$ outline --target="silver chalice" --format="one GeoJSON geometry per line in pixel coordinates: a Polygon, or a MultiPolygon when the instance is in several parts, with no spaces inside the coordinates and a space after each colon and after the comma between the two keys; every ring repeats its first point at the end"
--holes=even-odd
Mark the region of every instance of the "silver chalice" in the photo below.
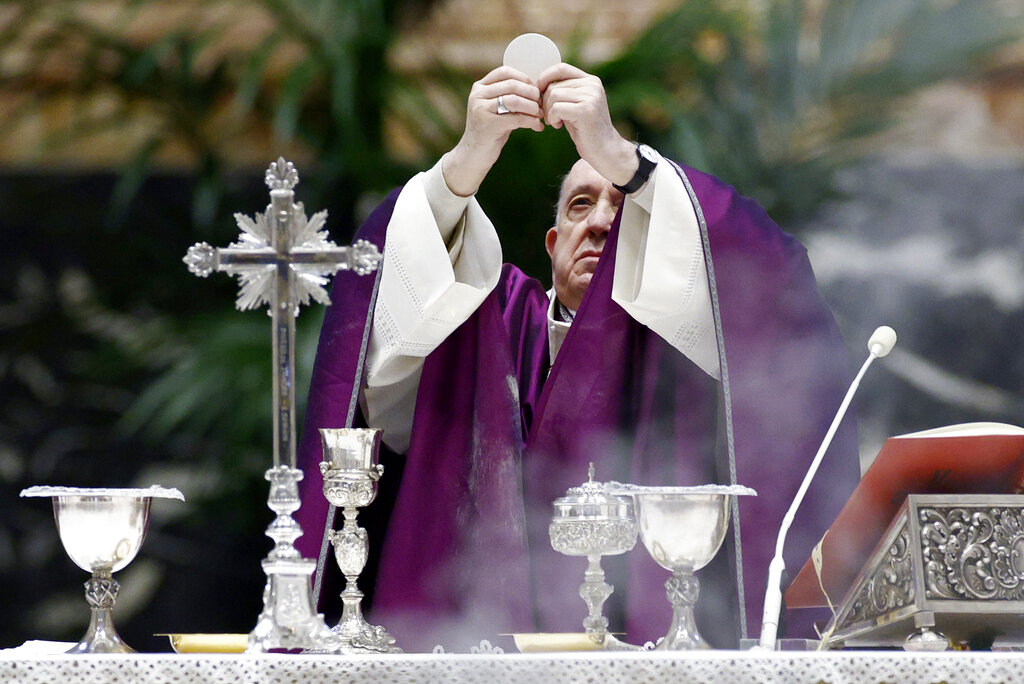
{"type": "Polygon", "coordinates": [[[369,428],[320,428],[324,458],[320,466],[324,481],[323,488],[324,496],[334,506],[342,509],[344,520],[342,528],[329,533],[338,565],[345,577],[346,585],[341,594],[343,609],[341,620],[331,631],[340,638],[332,650],[347,653],[400,653],[401,649],[395,646],[395,639],[381,627],[370,625],[362,615],[361,604],[363,594],[356,584],[368,558],[368,539],[366,530],[357,524],[358,508],[367,506],[376,498],[378,481],[383,472],[383,466],[377,462],[382,430],[369,428]]]}
{"type": "Polygon", "coordinates": [[[564,497],[554,500],[554,515],[549,527],[549,535],[553,549],[562,554],[587,557],[589,563],[578,593],[588,607],[588,615],[583,621],[585,632],[605,650],[629,650],[638,648],[620,641],[608,632],[608,620],[602,613],[603,605],[613,592],[613,588],[604,581],[605,575],[601,565],[601,556],[621,554],[633,548],[638,537],[632,502],[629,498],[609,494],[606,484],[594,481],[594,467],[591,462],[588,472],[588,481],[577,487],[570,488],[564,497]]]}
{"type": "Polygon", "coordinates": [[[59,536],[66,552],[75,564],[92,575],[85,585],[85,596],[91,608],[91,620],[85,636],[67,653],[135,653],[117,634],[111,615],[119,590],[119,584],[111,575],[129,564],[137,554],[147,532],[152,498],[184,499],[179,490],[154,487],[146,489],[101,489],[36,486],[21,491],[22,497],[51,497],[59,536]]]}
{"type": "Polygon", "coordinates": [[[732,497],[738,495],[756,495],[753,490],[738,485],[730,486],[708,485],[696,487],[644,487],[623,485],[612,490],[619,494],[629,493],[633,496],[640,538],[654,560],[672,573],[666,584],[667,597],[673,608],[673,617],[667,634],[657,646],[656,650],[689,650],[710,648],[696,628],[693,611],[699,592],[699,582],[694,574],[712,560],[724,540],[728,526],[732,497]]]}

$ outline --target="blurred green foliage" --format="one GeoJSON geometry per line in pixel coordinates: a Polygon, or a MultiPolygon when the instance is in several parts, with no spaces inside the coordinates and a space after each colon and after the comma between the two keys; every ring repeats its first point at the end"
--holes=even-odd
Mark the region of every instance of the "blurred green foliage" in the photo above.
{"type": "Polygon", "coordinates": [[[977,78],[999,48],[1023,35],[1020,16],[1010,20],[997,3],[981,0],[934,2],[927,0],[835,0],[823,3],[794,0],[774,0],[760,16],[719,9],[722,4],[709,1],[688,2],[650,27],[626,52],[595,70],[607,82],[613,115],[631,125],[636,135],[684,162],[721,177],[756,199],[782,225],[806,218],[834,191],[834,171],[866,153],[865,140],[890,125],[906,96],[943,79],[977,78]]]}
{"type": "MultiPolygon", "coordinates": [[[[269,322],[263,315],[230,312],[235,284],[223,277],[198,282],[179,261],[187,246],[200,238],[222,246],[238,235],[231,212],[254,213],[266,204],[260,169],[237,168],[235,147],[255,132],[266,131],[274,148],[313,156],[296,192],[310,210],[330,209],[329,228],[338,243],[347,240],[365,206],[416,171],[388,145],[389,120],[421,144],[420,163],[429,165],[454,144],[462,130],[445,111],[461,111],[473,78],[437,63],[418,75],[396,74],[387,63],[399,16],[426,12],[432,0],[204,0],[182,5],[159,31],[142,34],[132,28],[147,4],[138,0],[116,2],[9,0],[0,37],[0,91],[21,104],[0,116],[4,129],[14,130],[46,105],[77,102],[70,125],[47,136],[42,153],[122,131],[131,160],[110,177],[43,176],[0,179],[3,232],[16,238],[1,263],[0,470],[5,516],[0,532],[0,581],[31,586],[9,609],[3,640],[11,644],[33,637],[76,638],[82,624],[44,635],[33,597],[55,586],[77,588],[76,574],[25,576],[62,561],[48,515],[11,501],[20,487],[33,484],[115,485],[160,477],[164,485],[181,485],[191,500],[183,516],[155,520],[154,537],[142,551],[160,559],[164,572],[159,592],[207,591],[206,613],[155,603],[123,632],[248,630],[258,610],[259,560],[269,546],[260,529],[269,521],[261,472],[269,465],[271,429],[269,322]],[[241,11],[257,7],[266,22],[243,45],[222,41],[241,11]],[[170,147],[192,162],[187,175],[167,174],[154,165],[170,147]]],[[[601,76],[621,131],[691,166],[714,173],[756,198],[783,225],[809,217],[834,191],[834,173],[865,152],[864,139],[890,124],[904,96],[944,78],[975,76],[1002,44],[1021,35],[1020,17],[1010,20],[995,0],[773,0],[758,14],[732,3],[688,0],[655,21],[614,59],[600,65],[579,62],[585,29],[562,46],[565,59],[601,76]]],[[[576,156],[565,131],[515,133],[478,197],[498,227],[507,259],[542,277],[548,270],[541,234],[551,222],[559,178],[576,156]]],[[[313,308],[299,317],[299,380],[307,383],[321,312],[313,308]]]]}

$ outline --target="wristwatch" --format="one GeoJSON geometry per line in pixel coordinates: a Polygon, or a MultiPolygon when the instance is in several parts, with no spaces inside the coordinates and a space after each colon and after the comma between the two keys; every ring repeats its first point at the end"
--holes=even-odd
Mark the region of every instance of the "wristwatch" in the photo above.
{"type": "Polygon", "coordinates": [[[639,162],[636,172],[630,181],[624,185],[618,185],[613,183],[613,187],[625,194],[631,194],[636,191],[647,182],[657,164],[658,158],[652,149],[646,145],[639,143],[636,147],[636,152],[639,162]]]}

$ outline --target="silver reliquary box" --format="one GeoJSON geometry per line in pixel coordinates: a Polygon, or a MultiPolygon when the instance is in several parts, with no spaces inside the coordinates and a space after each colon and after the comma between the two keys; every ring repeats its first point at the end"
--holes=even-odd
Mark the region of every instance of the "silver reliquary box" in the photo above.
{"type": "Polygon", "coordinates": [[[851,587],[824,635],[828,647],[898,647],[942,650],[950,643],[999,639],[1024,644],[1024,495],[1002,494],[909,494],[851,587]]]}

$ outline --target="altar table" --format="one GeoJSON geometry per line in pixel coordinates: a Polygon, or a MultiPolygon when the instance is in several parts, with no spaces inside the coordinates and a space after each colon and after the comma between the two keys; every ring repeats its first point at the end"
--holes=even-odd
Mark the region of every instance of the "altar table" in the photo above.
{"type": "Polygon", "coordinates": [[[98,684],[150,682],[181,684],[196,682],[232,684],[248,683],[317,684],[327,682],[378,683],[445,682],[472,684],[571,682],[587,683],[712,682],[723,684],[738,682],[778,682],[788,684],[827,682],[911,682],[986,683],[1024,680],[1024,652],[971,652],[907,653],[894,651],[791,652],[710,651],[698,653],[612,653],[604,652],[545,654],[413,654],[382,656],[159,654],[73,656],[23,656],[0,654],[0,682],[98,684]]]}

